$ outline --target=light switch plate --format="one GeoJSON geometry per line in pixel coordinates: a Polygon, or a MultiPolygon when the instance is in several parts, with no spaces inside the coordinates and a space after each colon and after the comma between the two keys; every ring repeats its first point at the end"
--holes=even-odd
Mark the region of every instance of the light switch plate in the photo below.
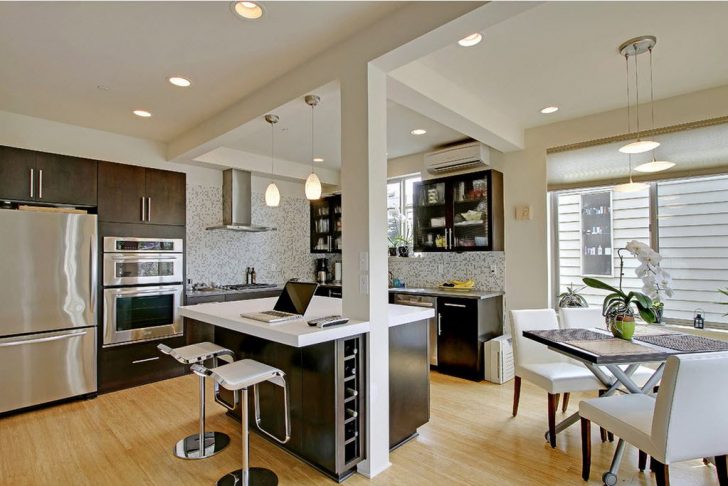
{"type": "Polygon", "coordinates": [[[360,271],[364,272],[368,272],[369,268],[368,263],[368,252],[360,252],[359,257],[359,261],[360,271]]]}
{"type": "Polygon", "coordinates": [[[527,205],[523,205],[519,206],[516,206],[516,220],[530,220],[532,219],[531,212],[531,207],[527,205]]]}

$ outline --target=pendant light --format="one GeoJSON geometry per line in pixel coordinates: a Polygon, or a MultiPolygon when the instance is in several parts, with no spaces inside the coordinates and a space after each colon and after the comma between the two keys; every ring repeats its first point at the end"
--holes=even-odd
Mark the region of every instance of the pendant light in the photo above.
{"type": "MultiPolygon", "coordinates": [[[[640,137],[639,108],[639,82],[637,56],[642,53],[650,51],[656,45],[656,38],[653,36],[642,36],[636,38],[630,39],[619,46],[619,53],[625,57],[627,68],[627,84],[629,89],[629,57],[633,56],[635,60],[636,113],[637,122],[636,129],[637,140],[619,148],[620,152],[628,154],[635,154],[647,152],[656,148],[660,145],[657,141],[643,140],[640,137]]],[[[628,113],[629,111],[629,98],[628,100],[628,113]]]]}
{"type": "Polygon", "coordinates": [[[304,99],[307,104],[311,107],[311,166],[312,170],[305,183],[305,193],[308,200],[315,200],[320,199],[322,191],[321,183],[319,178],[315,173],[313,162],[314,154],[314,108],[320,101],[320,97],[315,95],[306,95],[304,99]]]}
{"type": "MultiPolygon", "coordinates": [[[[655,156],[655,152],[653,149],[652,156],[652,161],[638,165],[633,170],[644,173],[653,173],[667,170],[675,166],[676,164],[670,161],[656,160],[655,156]]],[[[649,47],[650,71],[650,84],[651,106],[651,114],[652,128],[655,129],[654,114],[654,105],[653,72],[652,51],[654,47],[649,47]]]]}
{"type": "Polygon", "coordinates": [[[636,192],[644,190],[650,186],[648,184],[640,182],[633,182],[632,177],[631,154],[629,157],[629,182],[621,184],[614,186],[613,190],[617,192],[627,193],[628,192],[636,192]]]}
{"type": "MultiPolygon", "coordinates": [[[[271,179],[271,181],[266,190],[265,195],[265,201],[267,206],[272,207],[278,207],[280,202],[280,193],[276,184],[271,179]]],[[[279,120],[279,116],[272,114],[268,114],[264,117],[271,127],[271,175],[274,176],[274,126],[279,120]]]]}

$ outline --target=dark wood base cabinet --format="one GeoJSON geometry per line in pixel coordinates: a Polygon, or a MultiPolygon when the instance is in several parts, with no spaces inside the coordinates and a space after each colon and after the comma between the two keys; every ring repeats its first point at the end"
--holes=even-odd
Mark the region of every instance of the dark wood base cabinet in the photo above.
{"type": "MultiPolygon", "coordinates": [[[[220,328],[215,328],[215,342],[235,351],[237,359],[253,359],[285,371],[289,387],[291,419],[291,440],[282,447],[336,481],[341,481],[353,474],[356,464],[364,458],[366,448],[364,443],[365,389],[364,335],[298,348],[280,344],[220,328]]],[[[282,390],[275,385],[261,384],[260,389],[261,422],[266,429],[279,436],[284,435],[284,415],[282,390]]],[[[257,431],[253,418],[253,398],[251,393],[249,400],[251,422],[250,431],[257,431]]],[[[232,393],[221,389],[224,400],[232,404],[232,393]]],[[[240,420],[239,409],[228,414],[240,420]]]]}
{"type": "Polygon", "coordinates": [[[171,347],[179,347],[185,345],[185,336],[174,338],[105,348],[100,352],[98,384],[100,393],[104,393],[180,376],[188,372],[188,367],[180,364],[174,359],[159,352],[156,345],[163,343],[171,347]]]}

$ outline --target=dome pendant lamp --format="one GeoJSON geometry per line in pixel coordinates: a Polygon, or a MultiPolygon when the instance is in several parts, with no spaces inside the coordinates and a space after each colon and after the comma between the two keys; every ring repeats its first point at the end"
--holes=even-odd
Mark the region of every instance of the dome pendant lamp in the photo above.
{"type": "Polygon", "coordinates": [[[306,180],[305,187],[305,193],[308,200],[316,200],[320,199],[322,191],[321,183],[319,178],[315,173],[313,162],[314,156],[314,108],[320,101],[320,97],[315,95],[306,95],[304,99],[307,104],[311,107],[311,159],[312,169],[311,173],[306,180]]]}
{"type": "MultiPolygon", "coordinates": [[[[630,39],[619,46],[619,51],[621,55],[625,57],[627,68],[627,85],[629,91],[629,56],[635,57],[635,77],[636,99],[636,118],[637,122],[636,129],[637,140],[627,144],[618,149],[620,152],[628,154],[637,154],[647,152],[656,148],[660,145],[657,141],[643,140],[640,137],[641,133],[639,119],[639,83],[637,57],[638,55],[652,50],[656,43],[656,37],[652,36],[642,36],[636,38],[630,39]]],[[[629,132],[629,115],[630,101],[628,97],[628,134],[629,132]]]]}
{"type": "MultiPolygon", "coordinates": [[[[271,179],[271,181],[266,190],[265,195],[265,201],[267,206],[272,207],[278,207],[280,203],[280,193],[276,184],[271,179]]],[[[268,114],[264,117],[271,127],[271,175],[274,176],[274,126],[279,120],[279,116],[272,114],[268,114]]]]}

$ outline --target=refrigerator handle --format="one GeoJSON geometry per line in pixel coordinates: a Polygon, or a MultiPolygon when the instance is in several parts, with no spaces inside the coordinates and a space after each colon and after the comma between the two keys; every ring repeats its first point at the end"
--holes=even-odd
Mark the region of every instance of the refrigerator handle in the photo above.
{"type": "Polygon", "coordinates": [[[34,170],[32,167],[30,170],[30,188],[29,195],[30,193],[30,198],[33,198],[34,196],[34,170]]]}
{"type": "Polygon", "coordinates": [[[97,274],[98,268],[98,263],[97,236],[93,233],[90,238],[90,300],[92,319],[92,324],[95,325],[97,321],[97,286],[98,278],[97,274]]]}
{"type": "Polygon", "coordinates": [[[18,341],[0,342],[0,347],[8,347],[12,346],[30,344],[39,343],[71,338],[75,337],[79,337],[87,334],[87,331],[82,331],[80,332],[72,333],[39,338],[34,339],[30,339],[18,341]]]}

